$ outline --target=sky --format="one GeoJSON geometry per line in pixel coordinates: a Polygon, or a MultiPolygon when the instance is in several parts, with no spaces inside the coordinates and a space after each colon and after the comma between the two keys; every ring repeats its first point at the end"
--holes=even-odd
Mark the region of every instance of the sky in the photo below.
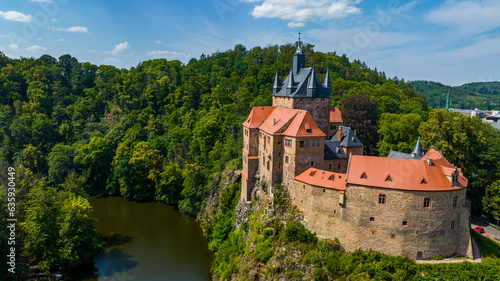
{"type": "Polygon", "coordinates": [[[428,80],[454,86],[472,82],[500,81],[500,0],[417,0],[413,1],[395,0],[384,1],[364,0],[192,0],[177,1],[149,0],[1,0],[0,5],[0,50],[10,58],[29,57],[38,58],[45,53],[57,58],[68,53],[82,62],[90,62],[97,65],[106,64],[122,68],[137,66],[140,62],[155,58],[177,59],[185,63],[204,54],[233,49],[235,45],[242,44],[249,49],[259,46],[293,43],[297,42],[299,30],[303,42],[313,44],[316,51],[345,54],[352,60],[356,59],[365,62],[370,68],[385,72],[388,77],[398,77],[407,80],[428,80]]]}

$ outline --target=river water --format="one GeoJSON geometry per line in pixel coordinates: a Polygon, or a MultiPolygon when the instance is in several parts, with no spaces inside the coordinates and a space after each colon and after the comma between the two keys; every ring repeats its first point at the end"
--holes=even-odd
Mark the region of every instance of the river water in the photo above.
{"type": "Polygon", "coordinates": [[[95,277],[84,281],[106,280],[111,281],[121,281],[206,280],[211,280],[210,267],[214,254],[209,250],[199,225],[193,218],[182,214],[171,206],[155,203],[140,203],[115,197],[107,198],[89,198],[94,210],[94,215],[98,222],[96,226],[97,230],[104,235],[108,245],[103,253],[94,260],[97,272],[95,277]]]}

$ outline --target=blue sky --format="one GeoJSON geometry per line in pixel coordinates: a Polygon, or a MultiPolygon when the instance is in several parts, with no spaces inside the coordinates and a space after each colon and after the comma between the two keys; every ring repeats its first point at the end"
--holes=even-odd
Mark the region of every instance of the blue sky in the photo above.
{"type": "Polygon", "coordinates": [[[157,58],[178,59],[186,63],[192,57],[199,58],[202,53],[208,54],[233,48],[237,44],[244,44],[247,48],[295,42],[300,28],[303,41],[315,45],[315,51],[346,53],[351,60],[358,59],[367,63],[369,67],[406,80],[429,80],[455,85],[478,81],[500,81],[500,0],[439,1],[423,0],[408,1],[330,0],[220,0],[198,1],[124,0],[120,1],[76,0],[2,0],[0,4],[0,50],[11,58],[36,57],[47,54],[57,57],[69,53],[83,63],[87,61],[98,65],[107,64],[128,68],[148,59],[157,58]]]}

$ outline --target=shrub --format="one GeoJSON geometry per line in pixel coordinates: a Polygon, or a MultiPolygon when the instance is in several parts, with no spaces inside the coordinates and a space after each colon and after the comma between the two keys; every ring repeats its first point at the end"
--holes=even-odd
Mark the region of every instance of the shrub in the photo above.
{"type": "Polygon", "coordinates": [[[315,235],[308,230],[299,222],[292,222],[285,230],[285,236],[289,242],[299,241],[304,243],[317,242],[317,239],[315,235]]]}

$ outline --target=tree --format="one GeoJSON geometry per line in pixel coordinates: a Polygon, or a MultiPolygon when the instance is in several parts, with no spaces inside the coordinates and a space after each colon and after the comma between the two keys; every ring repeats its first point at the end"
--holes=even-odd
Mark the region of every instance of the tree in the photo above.
{"type": "Polygon", "coordinates": [[[169,163],[163,167],[163,171],[160,175],[160,179],[156,187],[155,196],[155,200],[159,202],[163,202],[167,204],[177,205],[181,197],[181,192],[183,188],[183,183],[182,170],[178,165],[173,163],[169,163]]]}
{"type": "Polygon", "coordinates": [[[379,138],[377,123],[379,119],[374,99],[369,97],[368,93],[361,93],[352,95],[342,101],[340,107],[342,113],[343,125],[350,127],[356,134],[360,140],[365,146],[365,150],[368,155],[377,155],[378,153],[376,146],[379,138]]]}
{"type": "Polygon", "coordinates": [[[68,272],[72,269],[81,264],[91,262],[94,257],[102,246],[97,232],[94,226],[96,219],[92,217],[93,210],[87,199],[70,193],[68,198],[63,202],[60,213],[59,224],[58,256],[61,264],[60,268],[64,272],[68,272]]]}
{"type": "Polygon", "coordinates": [[[422,117],[418,114],[412,113],[406,115],[389,113],[383,113],[379,123],[380,128],[378,131],[380,138],[380,140],[377,145],[380,156],[387,156],[391,149],[402,152],[409,153],[412,151],[418,137],[418,129],[422,121],[422,117]]]}
{"type": "Polygon", "coordinates": [[[21,225],[22,229],[25,234],[25,255],[35,258],[35,263],[39,266],[39,270],[43,272],[49,272],[54,266],[58,260],[58,234],[59,228],[57,224],[59,216],[60,208],[59,199],[55,190],[49,186],[44,180],[39,180],[31,189],[28,194],[25,209],[26,220],[21,225]]]}
{"type": "Polygon", "coordinates": [[[483,199],[484,210],[494,218],[500,218],[500,180],[498,180],[486,187],[485,195],[483,199]]]}

